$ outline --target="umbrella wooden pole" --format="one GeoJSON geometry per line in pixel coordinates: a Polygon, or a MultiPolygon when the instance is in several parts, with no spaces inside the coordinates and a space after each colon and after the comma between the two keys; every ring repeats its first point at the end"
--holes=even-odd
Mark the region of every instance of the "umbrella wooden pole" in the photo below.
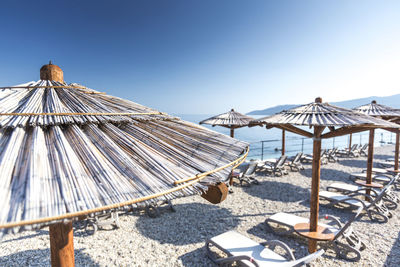
{"type": "Polygon", "coordinates": [[[352,134],[349,135],[349,139],[348,154],[350,155],[351,148],[352,144],[352,134]]]}
{"type": "Polygon", "coordinates": [[[49,226],[50,241],[51,259],[51,263],[52,267],[71,267],[75,266],[74,257],[73,234],[72,221],[66,224],[62,223],[53,224],[53,225],[49,226]]]}
{"type": "Polygon", "coordinates": [[[234,138],[234,129],[232,126],[230,129],[230,137],[234,138]]]}
{"type": "MultiPolygon", "coordinates": [[[[366,180],[367,184],[371,184],[372,182],[372,174],[373,162],[374,144],[374,136],[375,130],[373,129],[371,129],[369,133],[369,145],[368,150],[367,169],[367,173],[366,180]]],[[[370,189],[367,189],[366,192],[367,195],[370,195],[370,189]]],[[[366,200],[368,200],[367,198],[366,200]]]]}
{"type": "Polygon", "coordinates": [[[396,137],[395,154],[395,162],[394,169],[396,172],[399,168],[399,153],[400,137],[400,133],[398,132],[396,133],[396,137]]]}
{"type": "Polygon", "coordinates": [[[285,130],[282,130],[282,156],[285,155],[285,130]]]}
{"type": "MultiPolygon", "coordinates": [[[[320,161],[321,153],[321,141],[320,137],[321,133],[321,127],[316,126],[314,129],[313,152],[312,179],[311,189],[310,206],[310,231],[313,232],[317,231],[318,222],[319,206],[319,191],[320,177],[320,173],[321,159],[320,161]]],[[[310,253],[316,252],[317,246],[317,241],[311,239],[309,240],[308,249],[310,253]]]]}

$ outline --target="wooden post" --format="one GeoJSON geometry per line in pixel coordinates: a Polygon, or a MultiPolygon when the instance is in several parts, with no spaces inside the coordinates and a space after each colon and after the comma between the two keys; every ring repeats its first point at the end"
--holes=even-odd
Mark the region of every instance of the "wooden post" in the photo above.
{"type": "MultiPolygon", "coordinates": [[[[366,183],[368,184],[372,183],[372,173],[373,161],[374,143],[374,134],[375,130],[373,129],[372,128],[369,132],[369,142],[368,153],[367,166],[367,170],[366,183]]],[[[366,192],[367,195],[370,195],[370,189],[367,189],[366,192]]],[[[368,200],[367,198],[366,200],[368,200]]]]}
{"type": "Polygon", "coordinates": [[[49,227],[50,241],[51,259],[51,263],[52,267],[71,267],[75,266],[74,257],[73,233],[72,221],[66,224],[62,223],[53,224],[49,227]]]}
{"type": "Polygon", "coordinates": [[[234,127],[231,127],[230,130],[230,137],[234,138],[234,127]]]}
{"type": "Polygon", "coordinates": [[[285,155],[285,130],[282,130],[282,156],[285,155]]]}
{"type": "Polygon", "coordinates": [[[396,137],[395,154],[395,161],[394,170],[397,171],[398,171],[399,167],[399,153],[400,137],[400,133],[398,132],[396,133],[396,137]]]}
{"type": "MultiPolygon", "coordinates": [[[[310,231],[314,232],[317,230],[319,209],[319,197],[320,177],[320,173],[321,159],[320,161],[321,153],[321,140],[320,138],[322,130],[320,126],[315,126],[314,129],[313,152],[312,175],[311,191],[310,204],[310,231]]],[[[310,238],[308,246],[308,251],[311,253],[315,252],[317,248],[317,244],[316,240],[311,240],[310,238]]]]}
{"type": "Polygon", "coordinates": [[[352,134],[349,135],[349,139],[348,154],[350,155],[352,143],[352,134]]]}
{"type": "MultiPolygon", "coordinates": [[[[74,265],[73,229],[71,220],[71,222],[65,224],[63,223],[59,223],[49,226],[50,243],[51,257],[51,265],[54,267],[73,267],[74,265]]],[[[59,66],[53,65],[50,61],[50,63],[41,67],[40,72],[40,80],[48,80],[55,81],[63,83],[63,72],[59,66]]]]}

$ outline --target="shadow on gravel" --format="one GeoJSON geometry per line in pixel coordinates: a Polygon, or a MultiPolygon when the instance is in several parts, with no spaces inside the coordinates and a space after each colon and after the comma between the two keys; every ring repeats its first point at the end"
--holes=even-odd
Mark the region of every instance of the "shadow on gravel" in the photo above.
{"type": "Polygon", "coordinates": [[[386,259],[384,266],[400,266],[400,232],[399,232],[395,243],[392,246],[392,248],[389,254],[386,259]]]}
{"type": "Polygon", "coordinates": [[[275,201],[296,202],[305,198],[309,197],[309,190],[292,184],[276,181],[260,181],[260,185],[253,185],[250,187],[243,187],[243,190],[250,195],[263,199],[275,201]]]}
{"type": "Polygon", "coordinates": [[[350,167],[366,168],[367,166],[367,158],[353,158],[351,159],[341,159],[338,161],[338,165],[339,164],[350,167]]]}
{"type": "Polygon", "coordinates": [[[18,237],[19,238],[15,238],[7,240],[2,241],[0,242],[5,243],[18,240],[22,240],[36,237],[42,235],[48,235],[49,233],[49,231],[47,230],[40,230],[36,231],[30,235],[18,237]]]}
{"type": "Polygon", "coordinates": [[[181,261],[183,266],[190,267],[199,267],[208,266],[212,267],[213,266],[217,266],[208,258],[207,253],[205,247],[202,247],[195,250],[189,252],[179,257],[181,261]]]}
{"type": "Polygon", "coordinates": [[[234,228],[239,224],[240,220],[238,217],[234,217],[228,209],[219,207],[218,205],[195,203],[175,205],[176,213],[166,213],[156,218],[150,218],[146,216],[140,216],[136,224],[136,228],[145,236],[161,243],[167,243],[177,245],[184,245],[202,242],[209,238],[234,228]]]}
{"type": "MultiPolygon", "coordinates": [[[[33,249],[31,250],[26,250],[12,254],[6,256],[0,257],[0,266],[14,267],[18,267],[25,266],[23,267],[44,266],[50,266],[50,249],[33,249]]],[[[83,252],[85,249],[75,249],[75,262],[76,266],[88,266],[99,267],[100,265],[92,260],[90,256],[83,252]]]]}
{"type": "MultiPolygon", "coordinates": [[[[320,179],[322,180],[341,181],[347,181],[349,176],[349,173],[340,170],[327,168],[323,165],[321,166],[320,179]]],[[[307,170],[303,171],[303,175],[309,178],[309,184],[311,190],[311,180],[312,170],[310,169],[305,169],[307,170]]]]}

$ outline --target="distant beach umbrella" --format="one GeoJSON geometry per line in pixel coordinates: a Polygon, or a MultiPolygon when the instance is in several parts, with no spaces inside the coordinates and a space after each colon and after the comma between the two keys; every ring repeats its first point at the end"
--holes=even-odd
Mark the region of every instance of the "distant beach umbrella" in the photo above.
{"type": "Polygon", "coordinates": [[[251,117],[243,114],[242,114],[231,109],[231,111],[214,116],[210,118],[204,120],[199,123],[202,124],[206,124],[214,126],[220,126],[228,128],[230,128],[230,135],[233,139],[234,135],[234,129],[243,127],[248,126],[249,122],[255,119],[251,117]]]}
{"type": "Polygon", "coordinates": [[[50,226],[51,256],[53,266],[74,266],[72,219],[107,210],[117,210],[129,205],[150,204],[154,201],[170,199],[199,193],[208,198],[210,190],[225,183],[231,171],[244,160],[248,152],[248,144],[144,106],[75,84],[66,84],[63,79],[63,72],[58,66],[50,64],[41,68],[39,81],[31,82],[17,86],[0,88],[0,235],[13,231],[50,226]]]}
{"type": "MultiPolygon", "coordinates": [[[[386,120],[396,122],[396,120],[400,120],[400,111],[385,105],[378,104],[374,99],[371,103],[354,108],[353,110],[367,115],[372,116],[386,120]]],[[[367,159],[367,175],[366,179],[367,183],[371,183],[372,181],[373,153],[374,149],[373,150],[374,142],[374,129],[370,129],[369,134],[368,161],[367,159]]],[[[388,130],[395,133],[396,135],[395,156],[395,160],[394,171],[397,172],[399,168],[399,144],[400,138],[399,129],[391,129],[387,129],[388,130]]]]}
{"type": "MultiPolygon", "coordinates": [[[[321,148],[321,140],[344,135],[351,133],[363,131],[380,127],[385,127],[390,128],[399,126],[392,123],[372,117],[347,109],[331,105],[327,103],[323,103],[321,98],[317,98],[312,103],[296,107],[292,109],[283,111],[274,115],[252,121],[249,125],[264,125],[268,128],[276,127],[288,131],[313,139],[313,152],[312,175],[311,193],[310,202],[310,219],[309,232],[318,234],[319,190],[321,158],[320,160],[321,148]],[[313,133],[296,126],[306,126],[314,128],[313,133]],[[327,128],[328,132],[324,132],[327,128]]],[[[315,252],[317,243],[314,239],[309,239],[309,252],[315,252]]]]}

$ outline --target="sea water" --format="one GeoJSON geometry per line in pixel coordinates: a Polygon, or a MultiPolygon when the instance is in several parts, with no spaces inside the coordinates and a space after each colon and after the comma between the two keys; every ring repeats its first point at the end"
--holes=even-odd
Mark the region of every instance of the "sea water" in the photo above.
{"type": "MultiPolygon", "coordinates": [[[[248,157],[250,159],[261,159],[276,158],[281,155],[282,139],[282,130],[275,128],[267,129],[264,127],[256,126],[254,127],[244,127],[236,129],[234,133],[236,139],[250,143],[250,151],[248,157]]],[[[306,138],[296,134],[286,131],[285,138],[285,155],[292,156],[299,152],[308,153],[312,153],[313,143],[311,138],[306,138]]],[[[341,148],[345,148],[349,146],[349,135],[332,138],[322,140],[322,149],[328,149],[336,147],[341,148]]],[[[387,144],[394,144],[395,140],[395,134],[378,128],[375,132],[375,146],[379,146],[387,144]]],[[[184,120],[198,124],[202,120],[212,117],[214,115],[192,114],[174,114],[184,120]]],[[[365,131],[360,133],[356,133],[352,135],[352,144],[363,144],[368,143],[369,137],[369,131],[365,131]]],[[[209,125],[203,125],[204,127],[230,136],[230,129],[218,126],[213,127],[209,125]]],[[[314,130],[305,127],[303,129],[310,131],[314,130]]],[[[260,118],[264,116],[254,116],[254,118],[260,118]]]]}

